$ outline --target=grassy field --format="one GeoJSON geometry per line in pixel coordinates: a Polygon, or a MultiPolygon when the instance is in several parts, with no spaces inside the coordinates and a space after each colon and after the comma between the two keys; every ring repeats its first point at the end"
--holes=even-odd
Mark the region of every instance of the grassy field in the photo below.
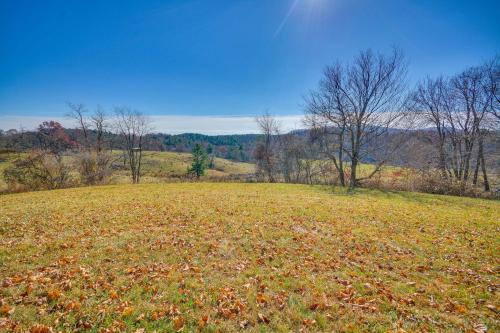
{"type": "MultiPolygon", "coordinates": [[[[192,155],[187,153],[165,152],[150,152],[148,151],[144,153],[142,171],[142,182],[151,183],[163,182],[181,178],[186,176],[187,170],[192,161],[192,155]]],[[[255,173],[255,165],[250,163],[237,162],[215,157],[214,168],[206,170],[206,177],[214,179],[240,175],[249,175],[255,173]]],[[[118,160],[114,165],[113,171],[109,181],[113,184],[130,183],[130,171],[118,160]]],[[[4,191],[8,188],[3,178],[3,170],[13,163],[13,161],[27,153],[5,153],[0,155],[0,192],[4,191]]],[[[113,155],[117,160],[121,156],[121,152],[114,150],[113,155]]],[[[72,158],[68,156],[64,158],[68,165],[72,165],[72,158]]],[[[72,172],[74,177],[78,177],[77,172],[72,172]]]]}
{"type": "MultiPolygon", "coordinates": [[[[187,153],[165,152],[152,152],[144,152],[143,176],[142,178],[143,182],[159,182],[164,181],[170,178],[178,178],[185,177],[192,160],[192,155],[187,153]]],[[[236,175],[245,175],[252,174],[256,171],[254,164],[238,162],[228,160],[220,158],[215,158],[214,164],[214,168],[206,170],[206,176],[213,178],[221,178],[236,175]]],[[[116,183],[130,183],[129,170],[118,170],[113,173],[111,182],[116,183]]],[[[120,154],[115,151],[115,155],[120,154]]]]}
{"type": "Polygon", "coordinates": [[[245,330],[252,332],[283,331],[468,332],[499,332],[499,252],[500,202],[486,200],[367,190],[346,193],[329,187],[275,184],[184,183],[166,184],[120,185],[4,195],[0,197],[0,331],[54,332],[58,331],[143,332],[186,331],[227,332],[245,330]]]}

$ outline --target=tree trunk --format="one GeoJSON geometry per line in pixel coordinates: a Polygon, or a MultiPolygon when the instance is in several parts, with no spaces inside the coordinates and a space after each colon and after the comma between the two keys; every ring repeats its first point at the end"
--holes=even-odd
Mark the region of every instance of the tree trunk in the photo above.
{"type": "Polygon", "coordinates": [[[345,187],[345,178],[343,164],[343,152],[344,138],[343,140],[344,134],[344,130],[342,130],[340,135],[339,150],[339,155],[338,153],[339,161],[339,179],[342,186],[345,187]]]}
{"type": "Polygon", "coordinates": [[[444,149],[444,141],[442,141],[440,142],[439,153],[439,162],[441,171],[444,178],[447,178],[446,167],[446,159],[444,149]]]}
{"type": "Polygon", "coordinates": [[[479,145],[478,149],[478,153],[480,160],[481,167],[483,175],[484,190],[487,192],[490,191],[490,187],[488,179],[485,161],[484,154],[483,142],[483,138],[481,136],[478,143],[479,145]]]}
{"type": "Polygon", "coordinates": [[[357,176],[357,171],[358,159],[357,155],[353,155],[351,163],[351,169],[350,182],[349,186],[351,189],[356,187],[357,185],[357,180],[356,182],[357,176]]]}
{"type": "Polygon", "coordinates": [[[479,169],[481,162],[480,157],[480,153],[478,149],[478,156],[477,154],[475,169],[474,168],[473,182],[472,180],[473,185],[477,185],[477,184],[479,169]]]}

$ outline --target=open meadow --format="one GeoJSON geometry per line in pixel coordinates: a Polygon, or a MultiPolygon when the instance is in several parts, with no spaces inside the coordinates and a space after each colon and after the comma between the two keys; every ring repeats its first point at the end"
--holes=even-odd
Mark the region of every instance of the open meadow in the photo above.
{"type": "Polygon", "coordinates": [[[0,196],[0,331],[31,332],[87,331],[96,332],[165,332],[183,331],[230,332],[244,330],[252,332],[290,331],[389,332],[494,332],[499,330],[499,252],[500,202],[496,201],[421,194],[360,189],[350,193],[332,187],[281,184],[181,183],[101,186],[5,195],[0,196]]]}
{"type": "MultiPolygon", "coordinates": [[[[187,170],[192,161],[192,155],[187,153],[147,151],[143,153],[142,182],[151,183],[179,181],[187,179],[187,170]]],[[[220,158],[214,158],[212,168],[207,168],[205,178],[213,180],[226,180],[232,177],[235,178],[248,176],[255,174],[255,165],[250,163],[238,162],[220,158]]],[[[113,151],[112,156],[113,161],[110,176],[107,181],[112,184],[130,183],[130,171],[123,162],[122,151],[113,151]]],[[[27,157],[29,153],[16,152],[0,153],[0,193],[8,190],[8,186],[5,182],[3,175],[3,171],[14,163],[17,159],[21,159],[27,157]]],[[[71,155],[66,155],[64,159],[65,164],[73,169],[76,169],[74,159],[71,155]]],[[[79,177],[78,172],[72,171],[71,178],[77,183],[79,183],[79,177]]]]}

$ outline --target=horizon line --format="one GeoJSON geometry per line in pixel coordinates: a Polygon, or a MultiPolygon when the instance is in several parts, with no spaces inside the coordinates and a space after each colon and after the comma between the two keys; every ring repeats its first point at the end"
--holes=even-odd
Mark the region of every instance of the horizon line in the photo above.
{"type": "MultiPolygon", "coordinates": [[[[225,116],[203,115],[152,115],[144,114],[150,120],[153,127],[152,133],[173,134],[184,134],[188,133],[209,135],[256,134],[260,132],[254,116],[225,116]]],[[[48,116],[18,116],[0,115],[0,129],[5,131],[12,129],[33,130],[44,121],[53,120],[60,123],[66,128],[73,128],[77,127],[75,121],[69,117],[59,116],[52,117],[48,116]]],[[[304,128],[303,119],[303,115],[276,115],[275,117],[281,124],[282,130],[287,132],[304,128]]]]}

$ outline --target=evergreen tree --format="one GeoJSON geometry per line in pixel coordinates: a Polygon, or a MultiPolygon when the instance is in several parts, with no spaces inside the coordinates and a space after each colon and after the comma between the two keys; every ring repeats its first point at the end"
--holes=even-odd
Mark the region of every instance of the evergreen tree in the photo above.
{"type": "Polygon", "coordinates": [[[197,143],[194,147],[192,151],[193,161],[190,168],[189,167],[188,172],[189,174],[193,174],[198,178],[199,178],[204,175],[208,164],[208,156],[205,150],[201,144],[197,143]]]}

